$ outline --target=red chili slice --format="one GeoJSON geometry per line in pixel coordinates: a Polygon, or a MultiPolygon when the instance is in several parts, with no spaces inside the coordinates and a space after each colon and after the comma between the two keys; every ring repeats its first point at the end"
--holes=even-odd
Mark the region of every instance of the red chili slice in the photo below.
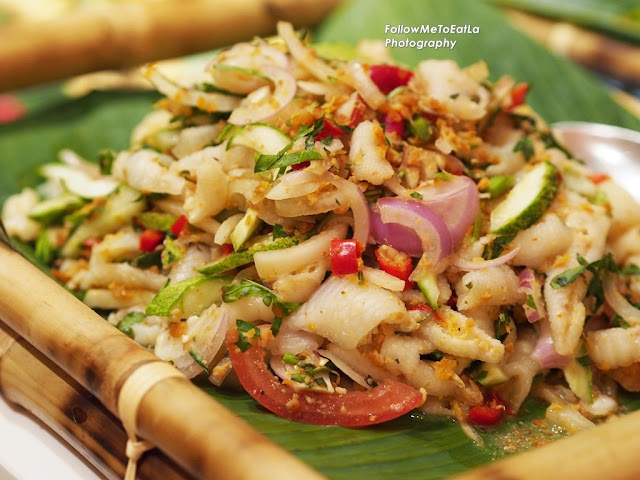
{"type": "Polygon", "coordinates": [[[164,240],[164,233],[156,230],[147,229],[142,232],[140,239],[140,250],[146,252],[150,252],[154,251],[157,246],[164,240]]]}
{"type": "Polygon", "coordinates": [[[370,77],[372,80],[384,94],[387,94],[397,87],[407,85],[413,76],[413,72],[396,66],[382,64],[384,65],[374,65],[370,67],[370,77]]]}
{"type": "Polygon", "coordinates": [[[529,87],[529,83],[523,82],[515,85],[511,92],[511,103],[508,109],[511,109],[523,104],[524,104],[529,87]]]}
{"type": "Polygon", "coordinates": [[[380,269],[400,279],[405,281],[405,290],[409,289],[413,286],[413,282],[408,281],[413,269],[413,263],[410,256],[391,247],[386,245],[382,245],[374,252],[380,269]]]}
{"type": "Polygon", "coordinates": [[[360,256],[363,250],[362,246],[354,239],[341,239],[335,238],[331,240],[330,249],[330,259],[332,271],[335,275],[344,275],[353,273],[357,273],[360,268],[360,256]]]}
{"type": "Polygon", "coordinates": [[[345,134],[345,131],[341,128],[325,118],[323,121],[323,125],[319,132],[318,132],[314,138],[316,141],[320,141],[324,140],[330,136],[335,138],[345,134]]]}
{"type": "Polygon", "coordinates": [[[279,379],[271,373],[265,362],[265,352],[258,340],[243,353],[236,344],[239,334],[235,325],[230,328],[226,338],[230,359],[240,382],[246,391],[264,407],[279,416],[295,421],[319,425],[337,425],[347,427],[361,427],[385,422],[404,415],[423,403],[423,395],[417,390],[403,383],[393,380],[387,380],[372,389],[365,391],[349,392],[345,394],[329,393],[307,390],[296,390],[291,386],[281,383],[279,379]]]}
{"type": "Polygon", "coordinates": [[[185,215],[181,215],[171,226],[170,229],[173,234],[177,237],[184,231],[188,223],[187,217],[185,215]]]}

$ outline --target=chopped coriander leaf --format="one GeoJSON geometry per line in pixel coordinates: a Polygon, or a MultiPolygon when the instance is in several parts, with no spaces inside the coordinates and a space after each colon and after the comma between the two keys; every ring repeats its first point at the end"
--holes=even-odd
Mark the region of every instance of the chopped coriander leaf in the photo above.
{"type": "Polygon", "coordinates": [[[282,225],[277,224],[273,226],[272,237],[274,240],[278,238],[290,237],[291,235],[287,233],[282,225]]]}
{"type": "Polygon", "coordinates": [[[265,286],[247,279],[244,279],[237,283],[222,287],[222,298],[225,303],[230,303],[247,296],[255,296],[262,297],[263,301],[266,306],[272,306],[277,316],[285,316],[289,314],[294,310],[299,307],[300,303],[282,301],[276,294],[265,286]]]}
{"type": "Polygon", "coordinates": [[[423,195],[416,191],[412,191],[414,192],[411,192],[410,196],[413,198],[419,199],[423,199],[423,195]]]}
{"type": "Polygon", "coordinates": [[[632,264],[628,266],[621,269],[620,270],[620,274],[625,275],[640,275],[640,268],[638,265],[632,264]]]}
{"type": "Polygon", "coordinates": [[[275,336],[277,336],[281,327],[282,321],[282,317],[275,316],[270,329],[275,338],[275,336]]]}
{"type": "Polygon", "coordinates": [[[534,148],[532,140],[528,136],[524,136],[519,139],[513,150],[515,152],[521,152],[525,158],[526,161],[529,161],[534,154],[534,148]]]}
{"type": "Polygon", "coordinates": [[[259,155],[256,161],[254,169],[255,172],[262,172],[273,169],[289,166],[307,161],[320,159],[323,157],[320,153],[310,150],[305,150],[300,152],[287,154],[263,155],[259,155]]]}
{"type": "Polygon", "coordinates": [[[630,328],[630,324],[623,319],[620,315],[616,314],[611,318],[610,322],[610,326],[613,327],[621,328],[626,329],[630,328]]]}
{"type": "Polygon", "coordinates": [[[238,330],[239,336],[236,345],[240,350],[244,352],[248,350],[252,345],[251,339],[255,338],[259,338],[260,334],[258,327],[250,323],[240,319],[236,319],[236,326],[238,330]]]}
{"type": "Polygon", "coordinates": [[[99,152],[98,157],[98,163],[100,170],[103,175],[110,175],[111,173],[113,163],[116,157],[116,151],[109,149],[104,149],[99,152]]]}
{"type": "Polygon", "coordinates": [[[490,243],[485,246],[482,253],[482,258],[486,260],[494,259],[500,256],[504,250],[504,246],[508,244],[515,238],[515,234],[510,235],[504,235],[498,236],[490,243]]]}
{"type": "Polygon", "coordinates": [[[497,320],[495,328],[495,337],[501,342],[505,340],[511,331],[514,326],[512,320],[511,315],[509,311],[505,311],[500,313],[497,320]]]}
{"type": "Polygon", "coordinates": [[[207,374],[210,374],[208,366],[200,354],[198,354],[195,350],[191,349],[189,352],[190,356],[192,357],[194,361],[200,365],[207,374]]]}

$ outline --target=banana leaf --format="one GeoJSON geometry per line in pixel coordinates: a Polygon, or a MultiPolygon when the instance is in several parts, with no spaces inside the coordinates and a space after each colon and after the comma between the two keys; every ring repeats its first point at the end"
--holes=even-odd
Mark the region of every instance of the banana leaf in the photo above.
{"type": "Polygon", "coordinates": [[[491,3],[507,7],[512,7],[557,20],[569,22],[602,32],[609,35],[634,44],[640,44],[640,6],[636,0],[565,0],[561,1],[553,0],[487,0],[491,3]]]}
{"type": "MultiPolygon", "coordinates": [[[[509,26],[495,7],[473,0],[453,0],[446,2],[435,0],[356,0],[346,4],[333,14],[314,34],[319,41],[355,43],[362,38],[456,41],[454,48],[392,48],[391,53],[399,61],[413,66],[425,58],[453,58],[465,66],[482,59],[487,61],[494,79],[508,73],[518,80],[532,82],[530,102],[548,121],[579,120],[607,123],[640,130],[640,121],[618,106],[595,78],[563,59],[557,58],[509,26]],[[391,34],[385,32],[386,26],[468,25],[480,28],[477,34],[391,34]]],[[[270,415],[245,394],[220,390],[202,383],[204,389],[272,439],[333,479],[365,478],[370,479],[403,478],[440,479],[490,461],[507,453],[552,439],[555,435],[535,427],[532,420],[544,416],[544,405],[529,400],[516,419],[506,422],[496,430],[481,433],[486,443],[484,448],[477,447],[453,420],[413,415],[373,428],[353,429],[296,424],[270,415]]],[[[59,84],[18,94],[32,107],[25,119],[0,127],[0,202],[27,185],[33,185],[37,179],[36,166],[53,159],[61,148],[71,148],[86,158],[94,159],[102,148],[122,149],[127,147],[131,130],[158,97],[148,92],[96,92],[79,99],[68,99],[61,95],[59,84]]],[[[628,404],[635,409],[640,401],[630,397],[628,404]]]]}

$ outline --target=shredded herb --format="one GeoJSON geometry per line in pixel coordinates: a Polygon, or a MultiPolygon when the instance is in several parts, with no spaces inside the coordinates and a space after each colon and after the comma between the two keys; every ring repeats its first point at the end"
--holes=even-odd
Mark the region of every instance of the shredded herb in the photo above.
{"type": "Polygon", "coordinates": [[[482,253],[482,259],[487,260],[494,259],[498,257],[502,254],[504,250],[504,246],[508,244],[515,238],[515,234],[510,235],[504,235],[498,236],[490,243],[485,246],[482,253]]]}
{"type": "Polygon", "coordinates": [[[222,287],[222,298],[225,303],[230,303],[247,296],[257,296],[262,298],[265,306],[271,306],[277,316],[284,316],[288,315],[300,306],[300,303],[283,301],[271,290],[260,284],[247,279],[242,279],[240,282],[222,287]]]}
{"type": "Polygon", "coordinates": [[[139,254],[131,260],[131,265],[137,268],[150,268],[156,265],[158,268],[162,268],[162,250],[155,250],[151,252],[143,252],[139,254]]]}
{"type": "Polygon", "coordinates": [[[526,136],[522,136],[519,140],[512,151],[517,152],[521,152],[525,158],[526,161],[529,161],[534,154],[534,148],[532,140],[526,136]]]}
{"type": "Polygon", "coordinates": [[[275,338],[275,336],[277,336],[281,327],[282,321],[282,317],[276,316],[275,316],[270,329],[275,338]]]}
{"type": "Polygon", "coordinates": [[[605,274],[618,274],[620,272],[611,253],[608,253],[600,259],[590,263],[585,258],[578,254],[577,259],[579,266],[567,270],[555,276],[549,284],[555,289],[564,287],[574,282],[587,271],[591,272],[593,275],[587,287],[586,296],[592,296],[595,300],[595,304],[592,311],[597,311],[605,302],[602,280],[605,274]]]}
{"type": "Polygon", "coordinates": [[[412,191],[410,195],[412,198],[419,199],[423,199],[423,195],[416,191],[412,191]]]}
{"type": "Polygon", "coordinates": [[[234,344],[243,352],[247,351],[252,345],[251,339],[255,338],[259,338],[260,334],[258,327],[250,323],[240,319],[236,319],[236,325],[239,334],[238,341],[234,344]]]}
{"type": "Polygon", "coordinates": [[[304,150],[304,151],[288,154],[284,153],[280,153],[273,155],[259,155],[256,161],[254,169],[255,172],[263,172],[268,170],[290,166],[296,164],[302,163],[307,161],[321,159],[322,155],[316,151],[310,150],[304,150]]]}
{"type": "Polygon", "coordinates": [[[507,337],[511,331],[514,325],[512,321],[511,313],[508,311],[504,311],[499,314],[495,327],[495,336],[499,341],[503,342],[507,337]]]}
{"type": "Polygon", "coordinates": [[[451,180],[455,177],[452,174],[445,171],[441,171],[434,175],[435,180],[436,179],[447,181],[451,180]]]}
{"type": "Polygon", "coordinates": [[[200,365],[207,374],[209,374],[209,370],[208,366],[200,354],[198,354],[195,350],[191,349],[189,352],[190,356],[192,357],[194,361],[200,365]]]}
{"type": "Polygon", "coordinates": [[[111,149],[104,149],[99,152],[98,157],[98,163],[100,170],[103,175],[110,175],[112,170],[113,163],[116,157],[116,151],[111,149]]]}

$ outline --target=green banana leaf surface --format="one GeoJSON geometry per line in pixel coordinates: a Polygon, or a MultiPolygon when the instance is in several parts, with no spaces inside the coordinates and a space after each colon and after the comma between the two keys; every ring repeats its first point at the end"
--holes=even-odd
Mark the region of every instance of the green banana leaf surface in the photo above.
{"type": "MultiPolygon", "coordinates": [[[[354,44],[364,38],[409,44],[391,48],[391,53],[398,61],[412,66],[427,58],[452,58],[465,66],[480,60],[487,61],[493,80],[504,74],[532,84],[528,102],[549,122],[577,120],[607,123],[640,130],[640,121],[617,105],[596,78],[566,61],[556,57],[509,26],[495,6],[473,0],[395,0],[356,0],[343,4],[314,34],[314,40],[354,44]],[[472,33],[391,33],[422,26],[465,27],[472,33]],[[436,47],[436,41],[444,45],[446,40],[454,48],[436,47]]],[[[553,434],[535,428],[531,420],[544,417],[544,405],[529,400],[517,418],[508,421],[495,430],[481,433],[486,443],[484,448],[475,445],[453,420],[413,415],[379,426],[363,429],[313,426],[293,423],[269,414],[244,393],[223,391],[202,383],[201,387],[276,442],[333,479],[440,479],[469,469],[518,450],[553,439],[553,434]]],[[[66,98],[57,84],[18,93],[30,112],[20,121],[0,126],[0,202],[23,187],[37,182],[37,165],[54,160],[59,149],[69,148],[88,159],[95,159],[102,148],[123,149],[127,147],[131,130],[159,97],[154,93],[126,91],[95,92],[78,99],[66,98]]],[[[631,398],[627,401],[632,408],[638,405],[638,399],[631,398]]]]}

